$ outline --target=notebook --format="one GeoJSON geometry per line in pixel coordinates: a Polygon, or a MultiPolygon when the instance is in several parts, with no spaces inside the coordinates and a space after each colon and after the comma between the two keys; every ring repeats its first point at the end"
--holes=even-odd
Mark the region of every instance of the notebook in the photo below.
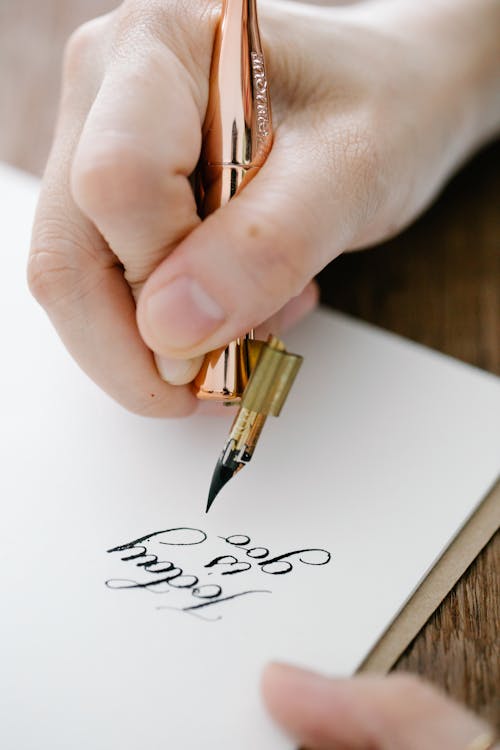
{"type": "Polygon", "coordinates": [[[91,383],[66,352],[45,315],[29,295],[25,279],[26,256],[39,183],[33,178],[2,166],[0,174],[2,256],[0,414],[2,524],[0,530],[2,556],[0,644],[2,660],[0,746],[6,750],[180,748],[292,750],[293,744],[273,724],[261,703],[258,680],[266,662],[277,659],[338,676],[356,672],[478,508],[499,475],[500,386],[497,378],[353,319],[324,310],[316,312],[287,337],[288,348],[304,355],[304,364],[280,419],[270,418],[251,464],[224,488],[208,516],[204,513],[210,478],[232,418],[197,416],[182,420],[152,420],[129,414],[91,383]]]}

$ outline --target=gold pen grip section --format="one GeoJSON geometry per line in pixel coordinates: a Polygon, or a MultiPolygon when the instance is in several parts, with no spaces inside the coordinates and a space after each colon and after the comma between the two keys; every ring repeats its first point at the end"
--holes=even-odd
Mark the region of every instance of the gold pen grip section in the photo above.
{"type": "Polygon", "coordinates": [[[302,357],[287,352],[283,343],[276,337],[271,335],[266,342],[250,342],[260,345],[260,353],[243,395],[240,408],[233,423],[230,434],[221,458],[222,465],[231,470],[233,474],[238,471],[251,460],[258,440],[268,416],[279,416],[302,362],[302,357]]]}
{"type": "Polygon", "coordinates": [[[245,337],[215,351],[207,356],[199,373],[193,384],[194,391],[198,398],[237,404],[241,403],[243,409],[266,416],[271,415],[278,417],[303,361],[301,356],[287,352],[283,343],[276,337],[271,335],[267,342],[245,337]]]}
{"type": "Polygon", "coordinates": [[[270,336],[267,345],[262,346],[261,353],[245,390],[241,404],[244,409],[264,415],[280,416],[279,415],[303,360],[301,356],[287,352],[282,342],[274,336],[270,336]]]}

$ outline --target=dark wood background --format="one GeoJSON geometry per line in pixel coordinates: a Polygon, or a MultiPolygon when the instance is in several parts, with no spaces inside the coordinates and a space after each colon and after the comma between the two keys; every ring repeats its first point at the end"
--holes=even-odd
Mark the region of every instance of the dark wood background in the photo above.
{"type": "MultiPolygon", "coordinates": [[[[375,249],[338,258],[320,276],[323,300],[327,304],[487,370],[500,374],[499,306],[500,288],[500,143],[486,148],[456,176],[433,207],[405,233],[375,249]]],[[[118,5],[109,0],[0,0],[0,159],[40,175],[47,156],[57,104],[61,54],[65,38],[81,22],[118,5]]],[[[500,727],[500,657],[499,634],[500,612],[500,533],[495,535],[400,659],[395,668],[419,673],[500,727]]]]}

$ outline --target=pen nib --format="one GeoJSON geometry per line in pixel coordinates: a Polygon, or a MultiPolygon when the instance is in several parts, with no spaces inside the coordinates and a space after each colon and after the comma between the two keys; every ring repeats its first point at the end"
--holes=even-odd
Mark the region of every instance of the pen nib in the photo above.
{"type": "Polygon", "coordinates": [[[212,478],[206,510],[208,512],[220,490],[227,484],[232,477],[248,464],[252,457],[256,442],[266,419],[266,415],[251,411],[245,408],[241,408],[237,415],[229,436],[215,468],[212,478]]]}
{"type": "Polygon", "coordinates": [[[224,485],[231,479],[235,472],[234,470],[223,464],[221,456],[217,463],[213,474],[207,503],[206,512],[208,513],[216,497],[224,485]]]}

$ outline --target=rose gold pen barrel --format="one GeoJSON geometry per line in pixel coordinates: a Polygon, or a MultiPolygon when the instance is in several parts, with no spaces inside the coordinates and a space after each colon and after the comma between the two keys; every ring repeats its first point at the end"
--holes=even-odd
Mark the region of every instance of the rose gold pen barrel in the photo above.
{"type": "MultiPolygon", "coordinates": [[[[265,65],[257,19],[256,0],[224,0],[220,22],[216,32],[210,79],[209,98],[203,132],[203,144],[199,169],[199,210],[203,218],[224,205],[242,190],[262,166],[272,146],[271,110],[265,65]]],[[[197,398],[223,401],[228,403],[240,400],[260,351],[258,346],[253,343],[253,330],[244,337],[207,355],[193,386],[197,398]]]]}

